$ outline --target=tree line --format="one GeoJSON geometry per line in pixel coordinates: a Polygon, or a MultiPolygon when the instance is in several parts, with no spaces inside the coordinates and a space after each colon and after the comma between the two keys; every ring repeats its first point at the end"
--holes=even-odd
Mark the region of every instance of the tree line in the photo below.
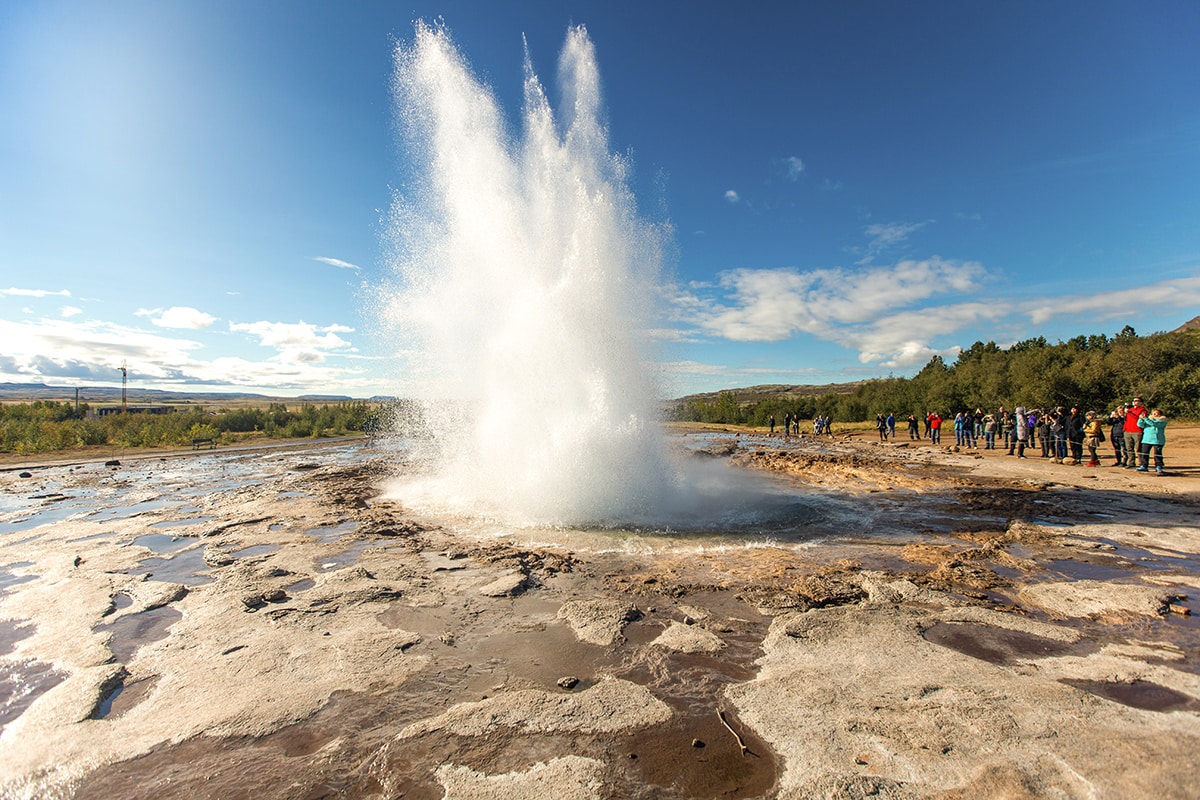
{"type": "Polygon", "coordinates": [[[684,421],[765,426],[772,415],[780,423],[788,412],[807,420],[826,413],[839,422],[860,422],[891,413],[900,418],[937,411],[944,415],[963,410],[1032,407],[1078,406],[1082,410],[1110,411],[1117,405],[1139,395],[1149,407],[1159,407],[1169,417],[1200,420],[1200,332],[1178,331],[1140,337],[1128,326],[1114,336],[1098,335],[1079,336],[1052,345],[1042,336],[1023,340],[1007,348],[978,341],[961,352],[950,365],[936,355],[912,378],[885,378],[866,381],[845,392],[808,397],[781,397],[740,404],[733,392],[721,392],[717,397],[680,400],[668,411],[669,419],[684,421]]]}
{"type": "Polygon", "coordinates": [[[379,404],[356,401],[317,405],[306,403],[290,410],[284,403],[273,403],[265,408],[233,408],[212,412],[196,407],[164,413],[121,413],[100,417],[88,416],[88,404],[81,405],[77,416],[75,404],[65,401],[35,401],[34,403],[0,404],[0,453],[32,454],[85,446],[148,447],[189,446],[196,439],[211,439],[217,442],[231,443],[256,433],[272,438],[320,438],[382,429],[390,412],[379,404]]]}

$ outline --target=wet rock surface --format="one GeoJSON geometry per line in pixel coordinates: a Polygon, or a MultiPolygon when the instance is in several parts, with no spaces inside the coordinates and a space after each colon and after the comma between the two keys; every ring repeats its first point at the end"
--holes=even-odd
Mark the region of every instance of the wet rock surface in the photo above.
{"type": "Polygon", "coordinates": [[[703,460],[726,458],[847,515],[822,521],[821,535],[638,536],[624,549],[619,535],[559,537],[578,546],[547,545],[545,532],[495,534],[413,514],[380,490],[403,456],[379,442],[239,456],[203,455],[0,475],[0,795],[7,797],[687,798],[692,797],[1189,797],[1194,790],[1194,755],[1200,742],[1200,627],[1190,615],[1200,583],[1200,533],[1190,495],[1154,496],[999,470],[960,454],[838,443],[718,438],[690,448],[703,460]]]}

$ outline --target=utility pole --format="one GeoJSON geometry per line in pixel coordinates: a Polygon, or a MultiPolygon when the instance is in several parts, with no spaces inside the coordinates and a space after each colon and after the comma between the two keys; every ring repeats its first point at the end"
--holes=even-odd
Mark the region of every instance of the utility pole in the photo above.
{"type": "Polygon", "coordinates": [[[127,365],[124,360],[122,364],[119,368],[122,373],[122,414],[126,413],[127,405],[127,365]]]}
{"type": "Polygon", "coordinates": [[[74,415],[75,419],[79,419],[80,392],[79,387],[75,387],[75,411],[74,415]]]}

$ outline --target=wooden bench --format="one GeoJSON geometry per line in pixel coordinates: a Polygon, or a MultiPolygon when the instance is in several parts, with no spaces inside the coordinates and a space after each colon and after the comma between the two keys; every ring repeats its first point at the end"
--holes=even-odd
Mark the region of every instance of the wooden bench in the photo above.
{"type": "Polygon", "coordinates": [[[203,448],[211,449],[215,449],[216,445],[215,440],[211,438],[192,439],[192,449],[195,450],[203,448]]]}

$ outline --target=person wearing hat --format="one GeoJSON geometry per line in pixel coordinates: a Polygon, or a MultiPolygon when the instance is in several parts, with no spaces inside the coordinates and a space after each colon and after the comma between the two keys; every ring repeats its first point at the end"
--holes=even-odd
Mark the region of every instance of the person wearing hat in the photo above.
{"type": "Polygon", "coordinates": [[[1104,436],[1102,423],[1095,411],[1087,411],[1084,427],[1084,443],[1088,450],[1090,458],[1086,466],[1101,466],[1097,453],[1097,449],[1104,436]]]}

